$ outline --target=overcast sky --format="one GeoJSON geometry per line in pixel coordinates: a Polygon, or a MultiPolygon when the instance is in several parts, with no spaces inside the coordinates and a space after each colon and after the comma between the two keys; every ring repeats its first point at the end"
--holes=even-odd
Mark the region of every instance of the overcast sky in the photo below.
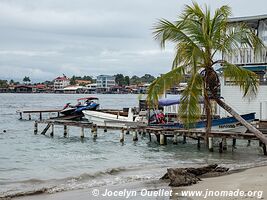
{"type": "MultiPolygon", "coordinates": [[[[135,0],[131,1],[125,0],[0,0],[0,79],[13,79],[21,81],[24,76],[28,76],[35,81],[51,80],[64,73],[68,76],[77,75],[90,75],[122,73],[126,75],[141,75],[148,73],[156,76],[171,69],[171,64],[173,57],[173,50],[171,44],[164,50],[160,49],[158,42],[153,40],[152,33],[153,24],[160,18],[165,18],[169,20],[175,20],[185,4],[192,4],[187,0],[135,0]]],[[[267,0],[196,0],[202,5],[207,4],[213,9],[226,4],[232,7],[233,16],[243,16],[267,14],[267,0]]]]}

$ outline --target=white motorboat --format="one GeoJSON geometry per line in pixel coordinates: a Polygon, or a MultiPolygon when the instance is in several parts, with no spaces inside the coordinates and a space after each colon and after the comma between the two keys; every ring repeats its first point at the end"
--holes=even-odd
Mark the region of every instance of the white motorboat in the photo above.
{"type": "Polygon", "coordinates": [[[86,119],[90,122],[99,126],[103,126],[110,127],[108,126],[121,127],[126,127],[130,125],[131,124],[136,124],[140,122],[144,119],[138,116],[134,116],[133,110],[130,108],[129,107],[128,116],[122,116],[118,114],[113,114],[105,112],[88,110],[84,110],[83,112],[86,119]]]}

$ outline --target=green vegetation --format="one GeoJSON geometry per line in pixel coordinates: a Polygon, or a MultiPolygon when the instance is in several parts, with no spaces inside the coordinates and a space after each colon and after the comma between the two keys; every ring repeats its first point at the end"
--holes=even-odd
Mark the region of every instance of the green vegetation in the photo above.
{"type": "Polygon", "coordinates": [[[7,88],[8,86],[8,81],[6,80],[0,80],[0,88],[7,88]]]}
{"type": "Polygon", "coordinates": [[[256,129],[239,116],[236,112],[222,101],[217,95],[220,84],[219,79],[214,67],[217,63],[221,65],[224,77],[234,81],[240,88],[244,92],[244,96],[256,94],[258,85],[258,80],[256,74],[241,67],[236,66],[224,60],[216,60],[217,54],[225,53],[230,54],[241,47],[253,47],[256,54],[263,47],[263,43],[251,29],[244,24],[237,23],[233,24],[228,24],[228,18],[232,12],[228,6],[223,6],[219,8],[212,14],[207,6],[203,9],[196,3],[190,6],[186,5],[182,13],[177,21],[171,22],[165,19],[160,20],[154,28],[154,38],[160,42],[162,48],[165,47],[166,42],[170,42],[174,43],[176,52],[171,71],[156,79],[149,88],[147,100],[152,104],[157,104],[158,96],[168,89],[177,84],[183,79],[186,74],[190,76],[186,89],[182,92],[179,110],[179,115],[182,121],[189,127],[197,121],[200,117],[200,111],[199,101],[204,98],[204,106],[207,119],[206,136],[207,139],[211,128],[211,117],[212,109],[210,99],[213,99],[223,108],[232,115],[266,144],[267,144],[266,138],[256,129]]]}
{"type": "Polygon", "coordinates": [[[31,82],[30,77],[25,76],[23,79],[23,82],[26,84],[31,82]]]}

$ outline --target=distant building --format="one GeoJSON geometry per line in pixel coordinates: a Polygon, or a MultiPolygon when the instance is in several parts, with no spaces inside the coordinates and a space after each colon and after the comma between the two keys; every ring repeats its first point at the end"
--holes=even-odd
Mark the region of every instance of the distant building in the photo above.
{"type": "Polygon", "coordinates": [[[114,76],[106,75],[101,75],[97,76],[97,82],[96,80],[97,86],[97,91],[100,92],[106,92],[110,90],[110,88],[115,86],[116,85],[115,81],[115,77],[114,76]]]}
{"type": "Polygon", "coordinates": [[[63,91],[63,90],[66,86],[70,85],[70,79],[65,76],[61,76],[63,77],[58,77],[55,79],[54,80],[54,91],[63,91]]]}
{"type": "Polygon", "coordinates": [[[90,83],[92,84],[87,84],[86,87],[88,91],[88,93],[96,93],[97,87],[97,83],[90,83]]]}
{"type": "Polygon", "coordinates": [[[82,86],[72,85],[65,87],[63,90],[64,93],[71,94],[76,94],[87,93],[87,88],[82,86]]]}
{"type": "Polygon", "coordinates": [[[14,92],[19,93],[32,93],[33,91],[33,87],[29,85],[16,85],[14,88],[14,92]]]}
{"type": "MultiPolygon", "coordinates": [[[[259,79],[259,84],[258,95],[254,98],[250,99],[246,98],[243,98],[243,94],[238,86],[236,86],[233,82],[222,77],[221,84],[221,95],[224,99],[224,101],[234,108],[239,114],[243,114],[252,112],[256,112],[256,118],[260,119],[265,120],[267,119],[267,59],[267,52],[266,48],[262,48],[259,55],[254,54],[254,49],[250,47],[241,47],[231,54],[226,54],[222,55],[223,59],[229,62],[238,66],[241,66],[256,73],[259,79]]],[[[233,24],[238,23],[245,23],[260,37],[266,46],[267,44],[267,15],[261,15],[257,16],[243,17],[233,18],[228,21],[233,24]]],[[[219,108],[220,116],[225,116],[229,114],[223,109],[219,108]]]]}
{"type": "Polygon", "coordinates": [[[91,84],[91,81],[89,80],[75,80],[76,84],[79,85],[84,85],[82,86],[89,84],[91,84]]]}

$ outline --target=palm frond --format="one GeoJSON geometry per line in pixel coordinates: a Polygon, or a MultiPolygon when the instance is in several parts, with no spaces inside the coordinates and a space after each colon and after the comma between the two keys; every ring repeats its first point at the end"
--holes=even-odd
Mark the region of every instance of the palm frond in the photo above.
{"type": "Polygon", "coordinates": [[[231,64],[227,62],[225,62],[224,61],[222,71],[223,69],[223,74],[225,78],[226,79],[232,82],[234,85],[238,85],[240,88],[244,93],[243,97],[248,96],[255,96],[257,92],[258,88],[259,82],[257,75],[253,72],[244,68],[231,64]]]}
{"type": "Polygon", "coordinates": [[[150,86],[149,85],[148,92],[147,101],[150,106],[154,106],[158,104],[158,99],[163,93],[165,91],[169,89],[176,84],[178,84],[183,78],[185,74],[185,72],[186,66],[180,66],[161,76],[154,80],[150,86]]]}
{"type": "Polygon", "coordinates": [[[195,122],[200,119],[200,115],[201,111],[200,104],[199,104],[202,93],[203,82],[203,78],[199,73],[195,73],[190,79],[188,82],[188,85],[181,95],[181,100],[178,113],[180,118],[185,126],[186,127],[188,128],[194,126],[195,122]]]}

